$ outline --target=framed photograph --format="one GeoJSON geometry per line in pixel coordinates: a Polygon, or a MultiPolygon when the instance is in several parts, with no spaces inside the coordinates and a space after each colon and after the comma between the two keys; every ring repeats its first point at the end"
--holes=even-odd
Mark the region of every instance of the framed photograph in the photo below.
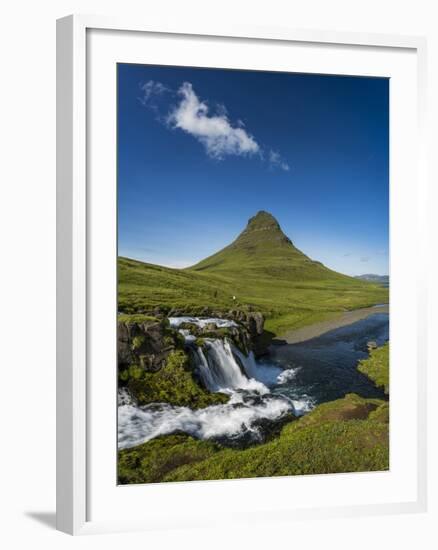
{"type": "Polygon", "coordinates": [[[210,525],[217,523],[422,511],[426,506],[425,410],[425,187],[422,133],[425,110],[425,41],[419,38],[275,29],[207,29],[151,28],[138,22],[74,15],[57,21],[58,182],[57,437],[57,528],[70,534],[210,525]]]}

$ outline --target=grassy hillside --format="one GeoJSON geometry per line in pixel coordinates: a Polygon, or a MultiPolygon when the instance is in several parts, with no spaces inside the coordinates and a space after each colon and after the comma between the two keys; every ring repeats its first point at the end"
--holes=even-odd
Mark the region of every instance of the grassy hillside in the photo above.
{"type": "Polygon", "coordinates": [[[337,273],[312,260],[298,250],[284,234],[275,218],[264,211],[250,219],[246,228],[232,244],[188,269],[172,269],[119,257],[119,310],[126,312],[150,310],[158,306],[167,309],[176,309],[195,313],[206,307],[221,310],[252,307],[263,312],[269,319],[267,327],[274,332],[313,323],[345,310],[358,308],[388,301],[388,290],[377,285],[337,273]]]}
{"type": "Polygon", "coordinates": [[[225,448],[213,442],[197,440],[187,435],[179,434],[159,437],[135,448],[119,451],[119,483],[150,483],[164,481],[179,481],[309,474],[387,470],[389,465],[388,403],[377,399],[365,399],[354,394],[348,394],[345,398],[320,405],[311,413],[286,425],[282,430],[280,436],[266,443],[242,450],[225,448]]]}

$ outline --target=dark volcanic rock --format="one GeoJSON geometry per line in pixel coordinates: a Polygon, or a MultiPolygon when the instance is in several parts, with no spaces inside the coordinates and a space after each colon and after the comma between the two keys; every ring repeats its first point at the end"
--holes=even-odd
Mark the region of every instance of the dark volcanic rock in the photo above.
{"type": "Polygon", "coordinates": [[[264,319],[263,315],[259,312],[252,312],[247,314],[247,323],[249,331],[252,336],[258,336],[262,334],[264,329],[264,319]]]}
{"type": "Polygon", "coordinates": [[[156,319],[144,320],[139,319],[134,316],[133,320],[127,319],[118,322],[118,366],[120,371],[131,365],[136,365],[141,366],[144,370],[152,372],[159,370],[164,364],[170,352],[181,346],[182,342],[179,334],[168,326],[167,320],[160,320],[156,319]]]}

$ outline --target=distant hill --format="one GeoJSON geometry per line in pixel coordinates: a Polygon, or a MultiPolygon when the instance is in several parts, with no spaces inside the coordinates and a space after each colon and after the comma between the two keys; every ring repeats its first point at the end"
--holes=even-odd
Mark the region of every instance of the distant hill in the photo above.
{"type": "Polygon", "coordinates": [[[120,257],[118,261],[118,310],[127,312],[148,311],[155,308],[192,313],[202,312],[206,307],[220,311],[236,308],[250,308],[262,311],[271,321],[266,325],[276,332],[289,328],[293,328],[321,320],[337,312],[388,302],[388,292],[381,285],[340,274],[311,259],[301,252],[283,232],[277,220],[268,212],[260,211],[248,221],[247,226],[231,244],[193,266],[185,269],[174,269],[120,257]]]}
{"type": "Polygon", "coordinates": [[[385,275],[381,276],[382,275],[372,274],[366,274],[362,275],[356,276],[356,278],[362,280],[371,282],[377,284],[379,284],[385,287],[389,287],[389,276],[385,275]]]}

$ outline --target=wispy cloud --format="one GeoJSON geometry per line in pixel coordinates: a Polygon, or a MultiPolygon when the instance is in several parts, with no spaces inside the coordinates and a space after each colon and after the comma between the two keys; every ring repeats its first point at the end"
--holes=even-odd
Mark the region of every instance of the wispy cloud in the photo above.
{"type": "Polygon", "coordinates": [[[140,86],[144,94],[140,99],[142,104],[157,111],[156,100],[168,91],[178,99],[176,105],[172,106],[164,117],[159,117],[169,128],[182,131],[194,138],[202,144],[208,156],[217,160],[222,160],[227,156],[258,157],[266,161],[270,167],[290,171],[289,165],[278,152],[271,149],[264,149],[252,135],[247,130],[243,121],[239,119],[234,123],[230,119],[225,105],[219,104],[213,109],[205,101],[200,99],[190,82],[184,82],[176,92],[159,82],[151,80],[140,86]]]}
{"type": "Polygon", "coordinates": [[[221,159],[228,155],[253,155],[260,152],[260,147],[253,137],[241,127],[232,126],[226,113],[226,109],[222,105],[217,115],[209,115],[209,108],[206,103],[201,101],[195,93],[190,83],[185,82],[178,91],[181,101],[170,113],[167,120],[171,127],[180,129],[191,135],[203,144],[208,155],[214,158],[221,159]]]}
{"type": "Polygon", "coordinates": [[[368,256],[364,256],[360,257],[360,262],[361,262],[365,263],[370,261],[371,258],[368,256]]]}
{"type": "Polygon", "coordinates": [[[143,96],[139,98],[140,102],[144,105],[151,104],[151,99],[162,94],[171,90],[162,84],[161,82],[151,80],[147,82],[140,85],[140,89],[143,91],[143,96]]]}
{"type": "Polygon", "coordinates": [[[269,162],[272,167],[278,167],[285,171],[289,171],[290,169],[289,165],[282,158],[278,152],[271,150],[269,152],[269,159],[268,157],[269,162]]]}

